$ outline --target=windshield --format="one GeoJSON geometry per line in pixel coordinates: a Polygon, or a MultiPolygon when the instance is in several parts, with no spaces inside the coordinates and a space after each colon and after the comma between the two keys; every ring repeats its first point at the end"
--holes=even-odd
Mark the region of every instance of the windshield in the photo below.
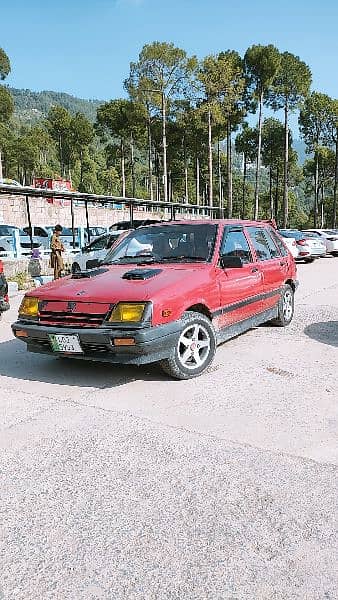
{"type": "Polygon", "coordinates": [[[1,236],[5,236],[12,235],[12,232],[17,228],[13,226],[1,225],[0,226],[0,234],[1,236]]]}
{"type": "Polygon", "coordinates": [[[144,227],[132,232],[108,253],[104,262],[108,264],[122,263],[126,264],[130,263],[151,262],[172,262],[207,261],[211,259],[215,243],[217,229],[217,225],[205,224],[198,224],[194,225],[190,223],[186,224],[144,227]]]}

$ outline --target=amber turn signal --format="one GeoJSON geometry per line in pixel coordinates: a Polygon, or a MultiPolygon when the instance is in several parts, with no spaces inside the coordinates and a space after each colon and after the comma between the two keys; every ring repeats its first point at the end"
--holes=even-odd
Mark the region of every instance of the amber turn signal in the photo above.
{"type": "Polygon", "coordinates": [[[117,346],[128,346],[135,345],[135,339],[133,338],[114,338],[114,345],[117,346]]]}
{"type": "Polygon", "coordinates": [[[37,316],[39,311],[38,300],[37,298],[28,296],[25,296],[22,301],[19,310],[19,316],[29,317],[33,317],[37,316]]]}

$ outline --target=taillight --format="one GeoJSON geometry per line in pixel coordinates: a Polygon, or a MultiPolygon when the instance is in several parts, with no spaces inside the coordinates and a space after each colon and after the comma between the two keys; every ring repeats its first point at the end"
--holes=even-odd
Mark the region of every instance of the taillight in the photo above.
{"type": "Polygon", "coordinates": [[[307,244],[307,240],[303,239],[299,240],[298,239],[297,243],[302,246],[306,245],[307,244]]]}

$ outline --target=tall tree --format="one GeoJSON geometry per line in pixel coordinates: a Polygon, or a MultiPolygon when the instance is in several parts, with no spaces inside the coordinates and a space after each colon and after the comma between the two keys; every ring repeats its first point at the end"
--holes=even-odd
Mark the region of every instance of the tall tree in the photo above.
{"type": "Polygon", "coordinates": [[[334,146],[335,150],[335,165],[334,184],[333,197],[332,218],[331,225],[334,230],[337,225],[337,205],[338,183],[338,100],[336,99],[332,101],[330,123],[330,127],[332,142],[334,146]]]}
{"type": "Polygon", "coordinates": [[[162,122],[163,182],[164,200],[168,201],[167,145],[167,116],[170,101],[182,95],[189,87],[197,65],[197,59],[193,57],[188,57],[185,51],[175,46],[171,43],[159,42],[154,42],[143,47],[137,62],[130,65],[130,82],[134,89],[138,89],[140,94],[146,94],[150,103],[160,111],[162,122]]]}
{"type": "Polygon", "coordinates": [[[314,220],[314,226],[317,227],[318,221],[319,191],[319,153],[315,151],[322,145],[326,145],[331,143],[331,129],[332,107],[332,100],[328,95],[317,92],[313,92],[305,100],[302,108],[300,112],[299,120],[300,130],[306,144],[308,152],[313,152],[315,155],[315,181],[314,220]]]}
{"type": "Polygon", "coordinates": [[[142,104],[125,99],[116,99],[99,106],[97,113],[97,119],[98,131],[102,133],[106,130],[114,137],[119,139],[120,149],[121,171],[121,196],[126,197],[126,160],[127,146],[130,150],[132,179],[132,195],[135,196],[134,146],[135,140],[139,135],[146,121],[145,111],[142,104]]]}
{"type": "Polygon", "coordinates": [[[66,148],[69,141],[70,126],[72,117],[68,110],[61,106],[53,106],[50,110],[48,114],[46,123],[48,131],[57,144],[60,167],[60,174],[63,178],[66,174],[66,148]]]}
{"type": "Polygon", "coordinates": [[[272,85],[280,67],[280,63],[281,59],[279,51],[271,44],[266,46],[258,45],[251,46],[246,52],[244,58],[245,68],[249,83],[254,95],[258,102],[259,108],[258,133],[257,166],[256,167],[255,198],[254,218],[257,219],[259,215],[259,192],[260,178],[261,156],[262,125],[263,117],[263,104],[268,95],[272,85]]]}
{"type": "Polygon", "coordinates": [[[256,128],[252,128],[245,122],[242,127],[242,131],[237,136],[235,140],[235,146],[236,152],[243,155],[243,168],[242,191],[242,206],[241,215],[243,219],[246,217],[245,210],[246,212],[246,192],[247,170],[248,163],[253,163],[257,156],[258,136],[258,131],[256,128]]]}
{"type": "Polygon", "coordinates": [[[281,60],[280,67],[271,87],[269,102],[272,108],[275,110],[283,109],[284,113],[284,180],[283,203],[283,228],[287,227],[288,219],[288,174],[289,152],[289,126],[288,122],[289,112],[293,111],[299,106],[301,101],[308,95],[312,79],[311,69],[298,57],[288,52],[281,53],[281,60]]]}
{"type": "MultiPolygon", "coordinates": [[[[0,86],[0,124],[6,124],[9,120],[14,110],[14,105],[12,97],[10,93],[6,87],[0,86]]],[[[0,48],[0,80],[3,80],[7,77],[11,70],[10,59],[2,48],[0,48]]],[[[0,146],[0,180],[3,176],[2,157],[2,151],[5,141],[0,146]]]]}
{"type": "Polygon", "coordinates": [[[84,168],[84,161],[89,145],[93,142],[94,136],[94,130],[93,126],[87,118],[81,113],[76,113],[76,115],[72,117],[70,124],[70,129],[69,133],[70,145],[73,156],[78,157],[80,164],[80,174],[79,191],[88,191],[83,184],[84,168]]]}

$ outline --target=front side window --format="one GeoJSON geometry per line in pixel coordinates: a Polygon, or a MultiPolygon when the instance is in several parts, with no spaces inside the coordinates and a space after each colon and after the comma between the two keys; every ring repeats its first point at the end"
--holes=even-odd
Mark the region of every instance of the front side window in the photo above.
{"type": "Polygon", "coordinates": [[[252,259],[249,245],[242,229],[232,230],[225,232],[225,233],[221,248],[221,256],[233,256],[240,257],[244,263],[252,262],[252,259]]]}
{"type": "Polygon", "coordinates": [[[194,225],[190,224],[169,224],[171,225],[143,227],[132,232],[126,237],[114,248],[107,255],[105,262],[111,264],[121,262],[130,263],[145,262],[178,262],[207,261],[211,260],[214,248],[217,230],[217,226],[212,224],[198,224],[194,225]]]}
{"type": "Polygon", "coordinates": [[[106,249],[107,245],[108,236],[104,236],[104,237],[97,239],[88,246],[88,250],[91,251],[96,251],[104,249],[106,249]]]}
{"type": "Polygon", "coordinates": [[[264,234],[263,228],[255,227],[248,227],[247,230],[256,252],[257,258],[258,261],[262,261],[269,260],[273,258],[270,251],[269,244],[264,234]]]}

